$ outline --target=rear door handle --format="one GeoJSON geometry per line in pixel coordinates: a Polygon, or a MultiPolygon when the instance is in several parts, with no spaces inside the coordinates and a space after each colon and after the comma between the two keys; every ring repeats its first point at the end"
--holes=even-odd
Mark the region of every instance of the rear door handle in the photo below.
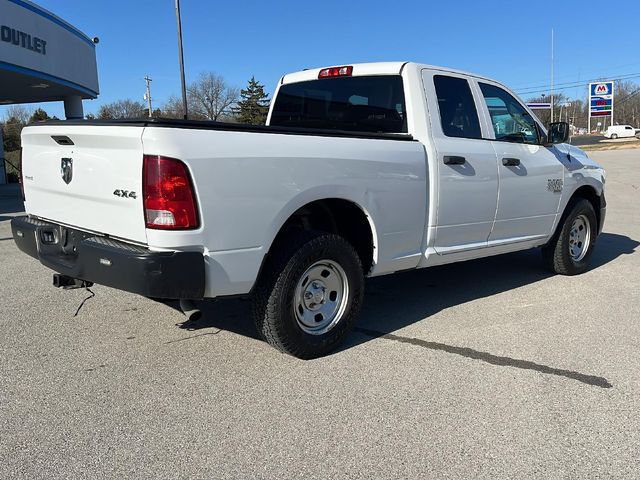
{"type": "Polygon", "coordinates": [[[504,166],[519,166],[521,162],[520,163],[520,159],[516,158],[512,158],[506,157],[502,159],[502,162],[504,166]]]}
{"type": "Polygon", "coordinates": [[[444,164],[449,165],[461,165],[465,163],[466,163],[466,161],[465,157],[459,156],[444,156],[443,159],[444,164]]]}

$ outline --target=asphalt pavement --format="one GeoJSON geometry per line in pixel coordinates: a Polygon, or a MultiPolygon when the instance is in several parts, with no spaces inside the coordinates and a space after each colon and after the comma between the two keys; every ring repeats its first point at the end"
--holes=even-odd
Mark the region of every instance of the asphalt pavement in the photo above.
{"type": "Polygon", "coordinates": [[[572,136],[570,140],[571,144],[579,147],[588,146],[607,144],[614,144],[616,145],[633,143],[632,144],[638,143],[638,139],[634,137],[628,138],[608,139],[602,135],[584,135],[580,136],[572,136]]]}
{"type": "Polygon", "coordinates": [[[89,293],[83,290],[61,291],[51,285],[51,271],[18,251],[11,238],[9,219],[23,210],[19,199],[0,195],[0,479],[127,478],[356,478],[638,478],[640,447],[640,150],[590,153],[607,168],[607,221],[594,253],[592,271],[577,277],[552,276],[543,269],[536,250],[368,280],[364,310],[357,328],[342,349],[320,360],[302,361],[279,353],[257,338],[246,301],[203,302],[204,318],[191,325],[171,306],[97,285],[76,318],[74,312],[89,293]]]}

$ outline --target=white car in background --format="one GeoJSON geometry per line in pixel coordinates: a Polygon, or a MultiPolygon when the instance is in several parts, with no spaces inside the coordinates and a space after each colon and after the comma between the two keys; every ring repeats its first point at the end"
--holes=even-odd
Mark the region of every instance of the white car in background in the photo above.
{"type": "Polygon", "coordinates": [[[637,133],[636,129],[629,125],[616,125],[608,127],[604,135],[607,138],[613,139],[622,138],[634,137],[637,133]]]}

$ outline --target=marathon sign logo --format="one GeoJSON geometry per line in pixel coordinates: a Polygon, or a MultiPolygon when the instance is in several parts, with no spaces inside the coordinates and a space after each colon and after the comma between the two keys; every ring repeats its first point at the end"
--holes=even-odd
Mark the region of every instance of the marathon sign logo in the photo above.
{"type": "Polygon", "coordinates": [[[599,95],[606,95],[609,93],[609,89],[607,85],[605,84],[599,84],[595,86],[595,93],[599,95]]]}
{"type": "Polygon", "coordinates": [[[0,27],[0,40],[3,42],[9,43],[26,49],[42,55],[46,55],[47,51],[46,52],[47,41],[29,34],[2,24],[0,27]]]}
{"type": "Polygon", "coordinates": [[[613,82],[600,82],[596,83],[590,83],[590,97],[600,96],[604,96],[605,98],[613,94],[613,82]]]}

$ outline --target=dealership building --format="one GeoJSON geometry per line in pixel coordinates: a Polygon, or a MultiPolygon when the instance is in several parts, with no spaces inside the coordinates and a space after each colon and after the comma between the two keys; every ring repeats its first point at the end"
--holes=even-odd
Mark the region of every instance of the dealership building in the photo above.
{"type": "MultiPolygon", "coordinates": [[[[0,0],[0,105],[59,101],[64,103],[65,116],[69,119],[84,118],[82,99],[95,99],[99,92],[95,44],[92,39],[56,15],[27,0],[0,0]]],[[[0,184],[5,180],[4,160],[0,164],[0,184]]]]}

